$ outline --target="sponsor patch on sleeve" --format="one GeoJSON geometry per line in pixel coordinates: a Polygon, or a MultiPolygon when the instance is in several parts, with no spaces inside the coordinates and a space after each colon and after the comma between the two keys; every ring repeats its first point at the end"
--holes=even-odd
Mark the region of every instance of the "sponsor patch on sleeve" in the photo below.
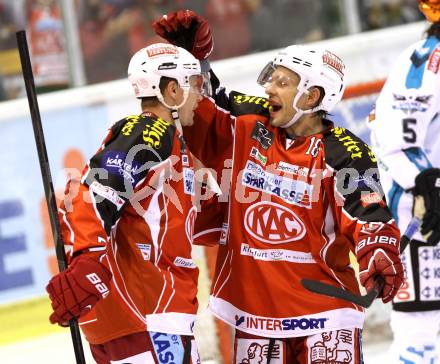
{"type": "Polygon", "coordinates": [[[119,210],[124,204],[125,203],[123,199],[118,195],[117,191],[112,188],[108,186],[105,186],[96,181],[94,181],[90,184],[89,188],[91,191],[113,203],[117,208],[119,210]]]}
{"type": "Polygon", "coordinates": [[[174,261],[174,265],[181,267],[186,268],[194,269],[198,267],[196,265],[191,259],[180,257],[176,257],[174,261]]]}
{"type": "Polygon", "coordinates": [[[136,244],[136,245],[139,249],[141,253],[143,258],[145,261],[149,261],[151,258],[151,244],[137,243],[136,244]]]}

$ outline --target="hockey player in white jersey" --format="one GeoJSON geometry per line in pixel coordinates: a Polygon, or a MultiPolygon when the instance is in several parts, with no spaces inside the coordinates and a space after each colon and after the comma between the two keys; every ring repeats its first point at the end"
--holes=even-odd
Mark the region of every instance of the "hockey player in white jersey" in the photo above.
{"type": "Polygon", "coordinates": [[[426,208],[421,229],[404,253],[402,258],[406,271],[406,280],[393,301],[393,310],[391,316],[391,322],[394,338],[390,353],[392,363],[434,364],[439,362],[436,353],[436,340],[440,322],[440,229],[440,128],[440,0],[419,0],[419,7],[431,24],[426,33],[426,37],[407,48],[398,58],[376,103],[376,110],[372,114],[370,120],[372,143],[380,162],[382,183],[387,195],[387,202],[403,233],[412,215],[414,195],[422,195],[426,208]]]}

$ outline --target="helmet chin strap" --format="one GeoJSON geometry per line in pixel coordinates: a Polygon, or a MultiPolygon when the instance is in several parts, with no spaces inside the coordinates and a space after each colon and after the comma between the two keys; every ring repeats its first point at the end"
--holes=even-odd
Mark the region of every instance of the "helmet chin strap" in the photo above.
{"type": "Polygon", "coordinates": [[[181,88],[183,89],[183,101],[178,105],[172,105],[174,106],[169,105],[165,102],[164,98],[161,92],[156,93],[156,96],[161,103],[166,107],[169,109],[173,110],[177,110],[181,108],[185,103],[187,100],[189,93],[189,89],[185,88],[181,88]]]}
{"type": "Polygon", "coordinates": [[[156,95],[158,99],[163,105],[169,109],[170,109],[174,124],[181,134],[183,134],[182,126],[180,120],[179,116],[178,111],[186,102],[188,98],[189,93],[189,89],[185,88],[183,90],[183,101],[178,105],[174,105],[172,106],[167,104],[164,99],[162,93],[160,92],[156,95]]]}
{"type": "Polygon", "coordinates": [[[319,109],[319,105],[318,105],[311,109],[305,110],[300,109],[296,106],[300,98],[303,94],[309,94],[309,92],[306,87],[305,87],[303,82],[300,82],[304,85],[298,86],[298,92],[295,96],[292,106],[296,112],[292,119],[288,122],[280,127],[285,129],[290,127],[298,121],[303,115],[312,113],[318,110],[319,109]]]}

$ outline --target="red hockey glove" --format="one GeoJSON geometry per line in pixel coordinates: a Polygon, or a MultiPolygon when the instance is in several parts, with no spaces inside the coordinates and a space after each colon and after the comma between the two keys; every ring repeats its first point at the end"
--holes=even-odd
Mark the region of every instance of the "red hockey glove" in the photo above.
{"type": "Polygon", "coordinates": [[[79,317],[87,313],[101,298],[105,298],[109,292],[109,283],[112,275],[108,269],[95,258],[93,258],[89,255],[84,254],[76,257],[68,268],[64,271],[59,273],[51,279],[46,287],[51,303],[53,311],[49,319],[52,324],[56,323],[65,326],[70,319],[79,317]]]}
{"type": "Polygon", "coordinates": [[[429,168],[424,170],[417,175],[415,179],[415,187],[413,191],[414,196],[421,195],[423,198],[426,211],[424,212],[421,230],[422,235],[430,234],[427,240],[428,244],[432,245],[437,244],[440,240],[440,168],[429,168]]]}
{"type": "Polygon", "coordinates": [[[183,48],[187,50],[196,58],[200,60],[206,59],[211,53],[213,49],[213,39],[210,27],[206,20],[191,10],[178,10],[180,11],[170,13],[161,17],[160,19],[152,23],[152,27],[156,34],[162,37],[172,44],[183,48]]]}
{"type": "Polygon", "coordinates": [[[356,256],[359,264],[360,278],[361,284],[369,291],[375,287],[375,280],[377,276],[381,276],[385,282],[382,290],[379,295],[384,303],[391,301],[403,283],[404,275],[403,267],[401,263],[399,251],[399,244],[398,239],[384,235],[370,236],[363,239],[359,242],[356,251],[356,256]]]}

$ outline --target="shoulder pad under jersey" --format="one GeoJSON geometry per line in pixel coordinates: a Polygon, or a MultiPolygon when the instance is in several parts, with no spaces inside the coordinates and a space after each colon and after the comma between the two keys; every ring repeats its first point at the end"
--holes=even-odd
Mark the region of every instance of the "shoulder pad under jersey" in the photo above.
{"type": "Polygon", "coordinates": [[[232,91],[229,96],[229,110],[233,116],[237,116],[249,114],[255,114],[264,116],[269,117],[269,104],[268,99],[263,97],[246,95],[235,91],[232,91]]]}
{"type": "Polygon", "coordinates": [[[377,163],[376,157],[368,145],[361,139],[345,128],[336,126],[329,131],[324,139],[325,153],[326,163],[333,168],[338,170],[342,168],[350,167],[369,168],[377,163]]]}

